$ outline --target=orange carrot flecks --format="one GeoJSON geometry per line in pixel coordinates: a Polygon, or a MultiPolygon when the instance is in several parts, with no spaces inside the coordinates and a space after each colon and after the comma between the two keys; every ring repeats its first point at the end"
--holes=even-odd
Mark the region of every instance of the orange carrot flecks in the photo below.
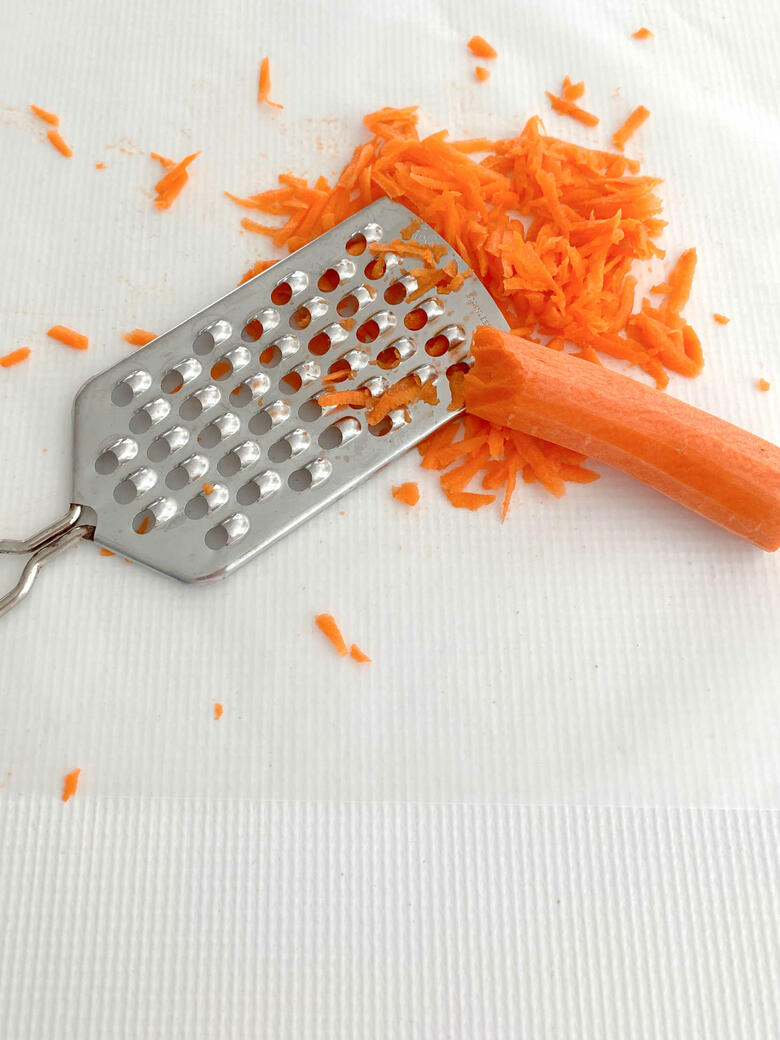
{"type": "Polygon", "coordinates": [[[349,653],[354,660],[360,663],[371,663],[371,658],[362,651],[356,644],[352,644],[349,653]]]}
{"type": "Polygon", "coordinates": [[[349,653],[347,646],[333,616],[329,614],[320,614],[315,617],[315,622],[317,626],[330,641],[341,656],[345,656],[349,653]]]}
{"type": "Polygon", "coordinates": [[[95,165],[95,169],[98,170],[105,170],[107,167],[105,162],[96,162],[95,165]]]}
{"type": "Polygon", "coordinates": [[[46,135],[50,142],[64,157],[68,158],[72,157],[73,152],[69,145],[66,143],[57,129],[51,128],[53,129],[48,130],[46,135]]]}
{"type": "Polygon", "coordinates": [[[488,43],[484,38],[478,35],[474,35],[468,42],[468,48],[475,57],[486,59],[496,58],[498,53],[493,46],[488,43]]]}
{"type": "Polygon", "coordinates": [[[476,66],[474,71],[476,79],[481,83],[486,82],[490,77],[490,70],[489,70],[483,66],[476,66]]]}
{"type": "Polygon", "coordinates": [[[598,117],[582,108],[572,101],[559,97],[548,91],[546,93],[551,103],[552,109],[560,114],[567,115],[576,120],[590,127],[597,125],[599,121],[598,117]]]}
{"type": "Polygon", "coordinates": [[[270,72],[269,59],[266,55],[262,60],[259,74],[257,99],[259,104],[265,104],[278,109],[283,109],[284,106],[269,99],[269,94],[271,85],[270,78],[270,72]]]}
{"type": "Polygon", "coordinates": [[[84,350],[88,349],[89,342],[88,337],[69,328],[62,325],[57,325],[50,328],[47,332],[48,336],[66,345],[78,350],[84,350]]]}
{"type": "Polygon", "coordinates": [[[30,104],[31,111],[40,119],[54,127],[58,127],[60,122],[59,116],[36,105],[30,104]]]}
{"type": "Polygon", "coordinates": [[[105,547],[101,547],[100,551],[100,555],[104,557],[112,557],[116,554],[105,547]]]}
{"type": "Polygon", "coordinates": [[[214,491],[214,485],[208,482],[204,482],[201,489],[204,495],[211,495],[214,491]]]}
{"type": "Polygon", "coordinates": [[[647,27],[641,27],[637,30],[631,34],[634,39],[642,41],[653,37],[654,35],[647,27]]]}
{"type": "Polygon", "coordinates": [[[133,346],[140,347],[144,346],[156,339],[158,335],[139,328],[137,328],[129,332],[123,334],[123,339],[129,344],[133,346]]]}
{"type": "Polygon", "coordinates": [[[30,355],[31,351],[29,347],[23,347],[12,351],[0,357],[0,365],[4,368],[9,368],[25,360],[30,355]]]}
{"type": "Polygon", "coordinates": [[[409,506],[413,506],[418,503],[420,496],[418,484],[415,482],[407,482],[392,488],[392,494],[395,499],[409,506]]]}
{"type": "Polygon", "coordinates": [[[80,774],[80,769],[78,768],[65,775],[63,783],[62,801],[67,802],[76,792],[80,774]]]}
{"type": "Polygon", "coordinates": [[[650,111],[645,107],[641,105],[635,108],[618,130],[612,136],[612,140],[616,147],[623,151],[627,141],[636,131],[650,116],[650,111]]]}
{"type": "Polygon", "coordinates": [[[760,378],[757,382],[758,388],[762,391],[767,392],[771,387],[771,383],[764,378],[760,378]]]}
{"type": "Polygon", "coordinates": [[[214,720],[216,721],[220,719],[223,713],[223,705],[218,702],[214,702],[214,720]]]}
{"type": "Polygon", "coordinates": [[[188,180],[187,166],[201,153],[197,152],[189,155],[169,169],[167,173],[156,183],[155,188],[157,194],[153,204],[159,209],[167,209],[177,197],[188,180]]]}
{"type": "Polygon", "coordinates": [[[730,319],[726,316],[717,312],[713,314],[714,321],[719,324],[724,325],[729,324],[730,319]]]}

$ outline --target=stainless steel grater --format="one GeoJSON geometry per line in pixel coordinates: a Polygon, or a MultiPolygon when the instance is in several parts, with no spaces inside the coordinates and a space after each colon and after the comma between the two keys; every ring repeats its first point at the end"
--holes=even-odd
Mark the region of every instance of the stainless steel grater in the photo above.
{"type": "MultiPolygon", "coordinates": [[[[0,540],[0,553],[31,553],[17,587],[0,600],[0,616],[25,597],[43,563],[84,536],[115,552],[187,583],[214,579],[230,573],[453,417],[447,368],[467,357],[473,331],[481,324],[507,327],[500,311],[475,276],[467,278],[459,291],[437,296],[435,289],[410,302],[417,284],[408,271],[419,263],[389,252],[375,256],[369,244],[395,241],[415,217],[404,207],[383,198],[86,383],[74,401],[73,504],[64,518],[26,541],[0,540]],[[439,404],[420,403],[389,415],[376,427],[367,426],[365,410],[321,408],[316,399],[328,386],[322,377],[339,369],[348,373],[337,389],[366,387],[374,398],[407,373],[435,382],[439,404]]],[[[420,224],[412,240],[445,248],[439,267],[454,259],[460,271],[465,263],[428,225],[420,224]]]]}

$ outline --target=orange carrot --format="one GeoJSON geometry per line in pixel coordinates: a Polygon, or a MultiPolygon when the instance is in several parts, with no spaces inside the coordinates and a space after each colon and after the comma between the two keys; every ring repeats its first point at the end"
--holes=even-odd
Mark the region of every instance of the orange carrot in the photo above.
{"type": "Polygon", "coordinates": [[[362,651],[356,644],[352,644],[349,653],[354,660],[360,663],[371,663],[371,658],[362,651]]]}
{"type": "Polygon", "coordinates": [[[354,390],[330,391],[320,394],[317,399],[318,403],[322,408],[333,407],[366,407],[371,398],[369,391],[363,388],[359,388],[354,390]]]}
{"type": "Polygon", "coordinates": [[[61,325],[57,325],[50,328],[47,332],[48,336],[74,349],[83,350],[88,349],[89,342],[88,337],[69,328],[61,325]]]}
{"type": "Polygon", "coordinates": [[[564,78],[561,92],[564,99],[568,101],[577,101],[585,94],[585,85],[584,80],[574,84],[567,74],[564,78]]]}
{"type": "Polygon", "coordinates": [[[654,34],[646,27],[642,27],[631,34],[634,39],[642,41],[653,37],[654,34]]]}
{"type": "Polygon", "coordinates": [[[406,482],[401,485],[392,487],[392,494],[395,499],[409,506],[416,505],[420,497],[419,488],[417,482],[406,482]]]}
{"type": "Polygon", "coordinates": [[[490,77],[490,70],[489,70],[483,66],[475,66],[475,76],[477,80],[481,83],[486,82],[490,77]]]}
{"type": "Polygon", "coordinates": [[[582,373],[575,372],[576,360],[510,334],[482,326],[471,343],[475,362],[465,381],[466,404],[470,413],[524,434],[539,438],[589,455],[634,476],[710,520],[771,552],[780,547],[780,448],[641,383],[600,366],[580,366],[582,373]]]}
{"type": "Polygon", "coordinates": [[[497,58],[498,52],[482,37],[476,34],[468,42],[468,48],[475,57],[486,59],[497,58]]]}
{"type": "Polygon", "coordinates": [[[104,547],[100,548],[100,555],[104,557],[112,557],[116,554],[104,547]]]}
{"type": "Polygon", "coordinates": [[[141,347],[146,345],[157,338],[157,334],[152,333],[142,329],[136,328],[130,332],[123,334],[123,339],[132,346],[141,347]]]}
{"type": "Polygon", "coordinates": [[[64,157],[68,158],[72,157],[72,150],[63,139],[58,130],[53,128],[48,130],[46,135],[50,142],[64,157]]]}
{"type": "Polygon", "coordinates": [[[566,115],[588,126],[594,126],[598,124],[599,118],[583,109],[575,103],[564,98],[559,97],[548,91],[545,91],[551,103],[553,110],[561,114],[566,115]]]}
{"type": "Polygon", "coordinates": [[[151,152],[150,157],[160,163],[164,169],[169,170],[173,168],[176,164],[175,160],[169,158],[155,152],[151,152]]]}
{"type": "Polygon", "coordinates": [[[80,774],[80,769],[78,768],[68,773],[64,778],[62,796],[62,801],[67,802],[76,792],[80,774]]]}
{"type": "Polygon", "coordinates": [[[757,383],[759,389],[764,392],[768,391],[772,384],[763,378],[760,378],[757,383]]]}
{"type": "Polygon", "coordinates": [[[320,614],[315,617],[315,622],[317,626],[330,641],[341,656],[346,656],[348,653],[348,649],[341,633],[332,615],[328,614],[320,614]]]}
{"type": "Polygon", "coordinates": [[[730,319],[724,315],[719,313],[714,313],[713,316],[714,319],[718,324],[725,325],[729,323],[730,319]]]}
{"type": "Polygon", "coordinates": [[[201,152],[191,154],[170,168],[166,174],[156,183],[155,188],[157,194],[153,204],[159,209],[167,209],[178,196],[188,179],[187,167],[201,152]]]}
{"type": "Polygon", "coordinates": [[[31,351],[29,347],[22,347],[8,353],[0,358],[0,365],[4,368],[9,368],[25,360],[30,355],[31,351]]]}
{"type": "Polygon", "coordinates": [[[107,168],[105,162],[96,162],[95,165],[95,169],[98,170],[104,170],[107,168]]]}
{"type": "Polygon", "coordinates": [[[222,716],[223,712],[223,705],[218,702],[214,702],[214,719],[215,721],[219,720],[222,716]]]}
{"type": "Polygon", "coordinates": [[[613,143],[620,151],[624,150],[626,142],[636,131],[650,116],[650,111],[641,104],[629,115],[622,125],[612,136],[613,143]]]}
{"type": "Polygon", "coordinates": [[[265,104],[281,110],[284,106],[270,100],[268,95],[270,91],[270,72],[269,59],[266,55],[262,60],[260,68],[257,99],[259,104],[265,104]]]}
{"type": "Polygon", "coordinates": [[[247,281],[271,267],[277,261],[267,260],[259,260],[249,269],[244,273],[239,283],[237,284],[242,285],[247,281]]]}
{"type": "Polygon", "coordinates": [[[59,116],[36,105],[30,104],[31,111],[39,118],[54,127],[58,127],[60,122],[59,116]]]}
{"type": "Polygon", "coordinates": [[[204,495],[211,495],[214,491],[214,485],[208,482],[204,482],[202,485],[202,491],[204,495]]]}

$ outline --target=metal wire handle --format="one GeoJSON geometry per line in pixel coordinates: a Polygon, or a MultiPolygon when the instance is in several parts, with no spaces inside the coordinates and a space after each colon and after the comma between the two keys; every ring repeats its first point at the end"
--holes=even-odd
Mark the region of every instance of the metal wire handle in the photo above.
{"type": "Polygon", "coordinates": [[[79,505],[72,505],[64,517],[26,540],[0,539],[0,553],[25,555],[32,554],[26,563],[18,582],[7,594],[0,598],[0,618],[21,601],[29,592],[42,566],[54,556],[83,538],[93,537],[94,527],[79,523],[84,509],[79,505]]]}

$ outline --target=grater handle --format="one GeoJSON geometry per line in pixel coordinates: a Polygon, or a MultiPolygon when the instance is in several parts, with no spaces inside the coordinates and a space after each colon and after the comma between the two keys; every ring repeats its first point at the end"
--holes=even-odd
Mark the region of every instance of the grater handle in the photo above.
{"type": "Polygon", "coordinates": [[[28,594],[42,566],[54,556],[83,538],[92,536],[95,528],[78,521],[82,519],[83,507],[79,505],[73,505],[62,519],[48,526],[38,533],[25,540],[0,539],[0,553],[17,554],[32,554],[28,560],[16,585],[5,595],[0,598],[0,616],[5,614],[28,594]]]}

